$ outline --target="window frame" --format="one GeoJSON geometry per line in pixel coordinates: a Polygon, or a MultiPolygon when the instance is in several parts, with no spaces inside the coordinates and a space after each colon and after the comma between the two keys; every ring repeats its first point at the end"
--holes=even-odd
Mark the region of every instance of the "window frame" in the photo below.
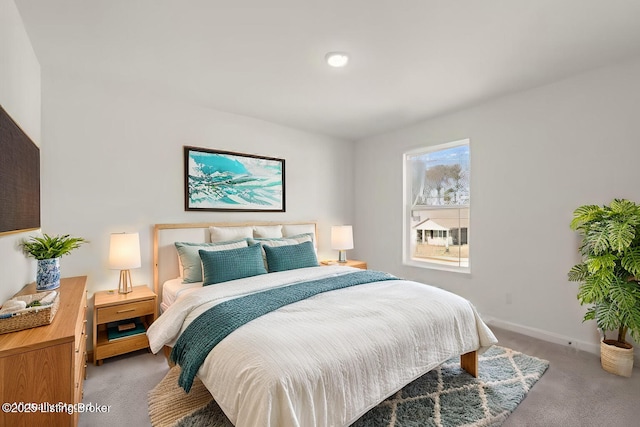
{"type": "MultiPolygon", "coordinates": [[[[411,172],[408,163],[409,158],[413,157],[419,154],[424,154],[467,145],[469,152],[469,195],[472,194],[471,151],[471,142],[470,138],[466,138],[460,140],[444,143],[424,146],[404,152],[402,156],[403,166],[403,225],[402,248],[402,264],[408,266],[437,270],[449,271],[466,274],[471,274],[471,253],[469,253],[468,262],[467,266],[448,265],[426,260],[422,261],[417,260],[412,256],[411,239],[413,238],[412,223],[412,199],[410,177],[407,175],[411,172]]],[[[468,210],[469,222],[471,222],[471,196],[468,205],[453,205],[435,206],[435,210],[446,209],[459,209],[464,207],[468,210]]],[[[467,229],[467,246],[471,249],[471,223],[467,229]]]]}

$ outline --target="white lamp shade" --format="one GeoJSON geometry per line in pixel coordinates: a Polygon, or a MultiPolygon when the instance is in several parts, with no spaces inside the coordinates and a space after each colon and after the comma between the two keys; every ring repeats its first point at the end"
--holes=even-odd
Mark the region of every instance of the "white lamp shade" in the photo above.
{"type": "Polygon", "coordinates": [[[346,225],[344,226],[332,226],[331,231],[331,245],[332,249],[337,250],[346,250],[354,248],[353,239],[353,233],[351,225],[346,225]]]}
{"type": "Polygon", "coordinates": [[[139,235],[138,233],[112,233],[110,239],[109,264],[109,269],[124,270],[141,267],[141,261],[139,235]]]}

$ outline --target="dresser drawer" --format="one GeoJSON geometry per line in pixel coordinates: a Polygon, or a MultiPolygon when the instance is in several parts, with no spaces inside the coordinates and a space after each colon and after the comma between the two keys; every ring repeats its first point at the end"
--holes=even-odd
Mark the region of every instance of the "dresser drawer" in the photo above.
{"type": "Polygon", "coordinates": [[[96,313],[97,319],[97,323],[99,324],[137,317],[155,313],[155,299],[150,299],[148,300],[139,301],[108,307],[98,308],[96,313]]]}
{"type": "Polygon", "coordinates": [[[84,378],[84,372],[86,364],[86,342],[87,336],[84,334],[80,337],[78,347],[75,351],[74,360],[74,375],[76,387],[80,384],[81,385],[84,378]]]}
{"type": "MultiPolygon", "coordinates": [[[[82,301],[82,306],[81,315],[78,322],[76,324],[75,330],[76,342],[78,342],[81,336],[88,334],[86,329],[87,325],[87,308],[86,291],[84,297],[82,301]]],[[[78,348],[78,343],[76,345],[76,351],[78,348]]]]}

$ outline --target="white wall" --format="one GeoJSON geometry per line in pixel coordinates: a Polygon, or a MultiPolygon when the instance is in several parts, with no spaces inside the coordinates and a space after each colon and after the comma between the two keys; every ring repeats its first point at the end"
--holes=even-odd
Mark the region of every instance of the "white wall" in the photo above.
{"type": "Polygon", "coordinates": [[[579,259],[577,251],[579,237],[568,228],[573,210],[581,204],[607,204],[614,198],[626,198],[640,202],[640,120],[640,64],[638,60],[597,70],[553,84],[513,95],[450,115],[430,120],[391,133],[357,142],[355,154],[356,221],[355,236],[361,257],[373,268],[385,270],[453,291],[470,299],[484,316],[495,319],[494,324],[558,342],[596,351],[598,341],[594,322],[580,323],[585,309],[576,302],[577,284],[568,282],[566,274],[579,259]],[[471,274],[467,275],[402,266],[402,152],[414,148],[464,139],[471,139],[471,274]]]}
{"type": "Polygon", "coordinates": [[[104,82],[84,81],[72,76],[43,73],[43,132],[47,140],[42,153],[43,233],[68,233],[86,238],[91,242],[61,260],[62,276],[87,275],[89,295],[98,290],[117,288],[119,273],[107,268],[109,237],[111,232],[138,231],[141,237],[142,267],[131,272],[134,284],[152,284],[152,228],[155,223],[262,220],[272,221],[319,220],[320,258],[337,257],[329,248],[329,229],[332,224],[350,223],[353,218],[353,182],[352,171],[353,143],[308,133],[250,118],[216,111],[144,92],[142,85],[131,87],[104,82]],[[184,212],[183,144],[281,158],[286,160],[286,213],[222,213],[184,212]]]}
{"type": "MultiPolygon", "coordinates": [[[[41,146],[40,122],[41,118],[40,66],[34,52],[15,4],[13,0],[0,0],[0,104],[36,145],[41,146]]],[[[25,257],[18,244],[31,233],[16,233],[0,236],[0,304],[17,292],[26,284],[35,279],[35,260],[25,257]]]]}

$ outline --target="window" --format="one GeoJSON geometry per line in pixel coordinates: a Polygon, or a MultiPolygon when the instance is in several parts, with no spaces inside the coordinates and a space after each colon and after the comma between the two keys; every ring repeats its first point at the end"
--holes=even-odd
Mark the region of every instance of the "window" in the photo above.
{"type": "Polygon", "coordinates": [[[469,139],[418,149],[404,154],[404,217],[403,260],[404,264],[465,272],[469,272],[470,200],[470,154],[469,139]]]}

